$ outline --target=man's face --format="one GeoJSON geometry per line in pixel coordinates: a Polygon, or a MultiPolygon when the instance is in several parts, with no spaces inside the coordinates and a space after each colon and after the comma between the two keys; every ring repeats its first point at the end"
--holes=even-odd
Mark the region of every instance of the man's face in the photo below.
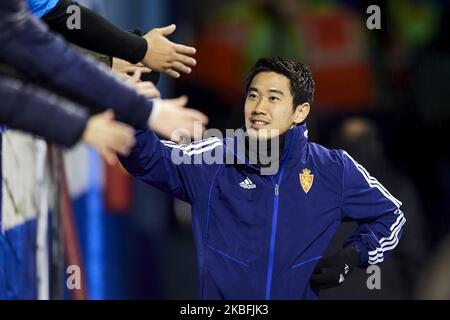
{"type": "MultiPolygon", "coordinates": [[[[253,79],[249,88],[245,104],[245,124],[250,137],[253,137],[265,139],[274,137],[283,134],[298,123],[304,120],[299,117],[299,110],[295,111],[293,107],[293,98],[290,88],[290,81],[286,76],[273,72],[259,72],[253,79]]],[[[301,106],[296,109],[301,109],[301,106]]]]}

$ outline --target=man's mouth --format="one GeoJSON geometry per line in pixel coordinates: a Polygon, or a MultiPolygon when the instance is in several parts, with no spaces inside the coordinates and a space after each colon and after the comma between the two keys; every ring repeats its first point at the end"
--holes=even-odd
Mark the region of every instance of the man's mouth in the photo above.
{"type": "Polygon", "coordinates": [[[255,129],[259,129],[263,128],[269,124],[269,122],[261,119],[250,119],[251,124],[251,128],[255,129]]]}

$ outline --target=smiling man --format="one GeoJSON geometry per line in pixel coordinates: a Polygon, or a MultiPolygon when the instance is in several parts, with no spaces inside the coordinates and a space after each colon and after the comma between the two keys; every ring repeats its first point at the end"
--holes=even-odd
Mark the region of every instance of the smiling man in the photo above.
{"type": "Polygon", "coordinates": [[[292,69],[292,76],[297,77],[302,76],[306,78],[302,79],[296,78],[293,82],[288,77],[281,73],[276,72],[271,64],[277,61],[261,60],[252,71],[248,78],[246,87],[247,97],[245,104],[245,124],[247,129],[259,138],[267,138],[267,134],[271,137],[283,134],[294,126],[304,121],[309,112],[314,89],[314,85],[310,72],[304,65],[300,64],[296,66],[298,70],[292,69]]]}
{"type": "Polygon", "coordinates": [[[204,299],[317,299],[319,290],[340,285],[355,267],[364,267],[382,262],[399,241],[405,220],[400,208],[401,202],[396,199],[359,164],[344,151],[327,149],[308,140],[305,122],[313,101],[314,87],[311,71],[303,63],[281,58],[259,59],[247,79],[247,96],[245,104],[245,124],[246,134],[220,139],[216,137],[181,146],[169,141],[160,141],[152,131],[137,132],[136,144],[129,157],[120,160],[132,175],[177,197],[192,204],[192,222],[200,272],[200,297],[204,299]],[[341,250],[332,256],[322,257],[342,221],[357,221],[358,226],[353,235],[346,240],[341,250]],[[175,164],[172,157],[174,152],[190,158],[209,153],[222,156],[224,162],[208,164],[194,162],[175,164]],[[263,174],[265,160],[279,163],[271,174],[263,174]],[[262,159],[260,146],[267,146],[270,157],[262,159]],[[244,153],[236,147],[243,138],[247,141],[244,153]],[[272,141],[278,141],[278,148],[272,149],[272,141]],[[252,140],[258,140],[257,148],[252,147],[252,140]]]}

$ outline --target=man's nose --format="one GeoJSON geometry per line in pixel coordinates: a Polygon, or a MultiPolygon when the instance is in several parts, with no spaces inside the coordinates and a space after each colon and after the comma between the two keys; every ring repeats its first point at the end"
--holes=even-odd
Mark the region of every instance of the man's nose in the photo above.
{"type": "Polygon", "coordinates": [[[254,112],[258,114],[266,114],[267,112],[267,104],[265,103],[263,98],[262,98],[257,101],[256,106],[254,112]]]}

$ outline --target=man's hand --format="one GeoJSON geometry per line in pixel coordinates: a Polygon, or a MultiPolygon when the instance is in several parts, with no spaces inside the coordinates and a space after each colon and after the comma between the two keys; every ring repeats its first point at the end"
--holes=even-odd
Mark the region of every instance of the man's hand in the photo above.
{"type": "Polygon", "coordinates": [[[148,81],[141,81],[141,72],[142,71],[138,70],[134,72],[133,76],[123,75],[125,79],[125,81],[133,86],[137,93],[142,95],[149,99],[153,99],[160,98],[160,93],[159,91],[152,82],[148,81]]]}
{"type": "Polygon", "coordinates": [[[163,72],[174,78],[180,78],[180,72],[189,74],[192,70],[191,67],[196,66],[196,60],[191,57],[196,52],[195,48],[182,45],[171,42],[166,37],[173,33],[177,27],[173,24],[163,28],[156,28],[147,33],[144,37],[148,45],[147,53],[142,61],[142,63],[153,70],[163,72]]]}
{"type": "Polygon", "coordinates": [[[335,255],[322,258],[318,263],[310,280],[312,285],[320,289],[326,289],[339,286],[343,283],[348,275],[353,271],[354,267],[358,266],[360,261],[360,253],[352,246],[347,246],[335,255]]]}
{"type": "Polygon", "coordinates": [[[127,125],[114,121],[114,114],[110,109],[102,113],[92,116],[89,120],[83,133],[82,140],[93,147],[110,165],[114,165],[117,161],[116,152],[122,155],[128,155],[135,142],[133,129],[127,125]]]}
{"type": "Polygon", "coordinates": [[[194,109],[185,108],[188,101],[187,97],[184,96],[176,99],[162,100],[156,101],[153,112],[149,119],[149,127],[157,133],[167,138],[178,142],[183,135],[187,134],[196,139],[200,138],[209,120],[203,113],[194,109]]]}
{"type": "Polygon", "coordinates": [[[113,57],[112,67],[112,71],[117,74],[122,75],[126,75],[129,73],[134,73],[137,71],[141,71],[141,73],[150,73],[152,70],[141,63],[135,64],[131,64],[130,62],[117,58],[113,57]]]}

